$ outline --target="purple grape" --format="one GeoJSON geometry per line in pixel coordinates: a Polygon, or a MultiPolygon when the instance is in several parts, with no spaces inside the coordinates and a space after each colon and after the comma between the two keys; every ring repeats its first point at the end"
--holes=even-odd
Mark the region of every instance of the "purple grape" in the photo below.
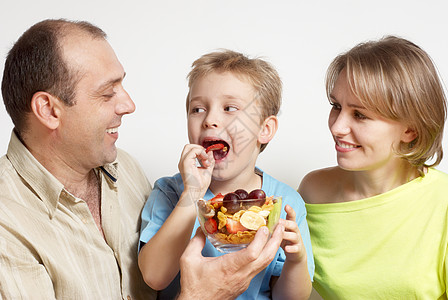
{"type": "Polygon", "coordinates": [[[223,206],[228,210],[226,211],[232,214],[238,212],[240,209],[240,200],[239,196],[235,193],[228,193],[224,196],[223,201],[223,206]]]}
{"type": "Polygon", "coordinates": [[[248,198],[248,194],[247,191],[246,191],[243,189],[239,189],[234,192],[234,193],[238,195],[241,200],[246,199],[248,198]]]}
{"type": "Polygon", "coordinates": [[[265,199],[266,197],[266,195],[264,191],[260,189],[256,189],[252,191],[251,191],[248,196],[249,199],[265,199]]]}
{"type": "Polygon", "coordinates": [[[240,198],[238,194],[231,192],[226,194],[225,193],[225,197],[224,195],[223,201],[240,200],[240,198]]]}
{"type": "Polygon", "coordinates": [[[264,191],[260,189],[256,189],[256,190],[251,191],[248,196],[248,199],[253,199],[253,200],[246,203],[247,206],[251,206],[255,205],[256,206],[261,206],[265,203],[266,197],[266,195],[264,191]]]}

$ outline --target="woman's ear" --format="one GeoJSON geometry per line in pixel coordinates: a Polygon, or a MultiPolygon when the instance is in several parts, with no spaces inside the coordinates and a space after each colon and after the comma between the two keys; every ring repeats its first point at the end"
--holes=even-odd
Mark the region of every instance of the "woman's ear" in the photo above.
{"type": "Polygon", "coordinates": [[[262,127],[259,133],[258,140],[259,144],[266,144],[270,142],[273,138],[274,137],[278,127],[278,121],[277,117],[272,115],[265,119],[264,123],[263,121],[262,127]]]}
{"type": "Polygon", "coordinates": [[[56,97],[46,92],[40,91],[34,94],[31,101],[31,108],[33,113],[38,120],[42,124],[46,127],[50,129],[55,129],[59,126],[60,116],[60,109],[61,101],[56,97]]]}
{"type": "Polygon", "coordinates": [[[405,143],[409,143],[416,139],[418,135],[416,131],[413,129],[408,127],[402,134],[401,141],[405,143]]]}

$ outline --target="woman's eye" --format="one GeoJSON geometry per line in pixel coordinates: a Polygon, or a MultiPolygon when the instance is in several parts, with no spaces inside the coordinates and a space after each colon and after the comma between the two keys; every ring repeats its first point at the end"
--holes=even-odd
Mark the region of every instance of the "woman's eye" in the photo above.
{"type": "Polygon", "coordinates": [[[231,112],[239,110],[235,107],[233,106],[227,106],[225,109],[225,111],[231,112]]]}
{"type": "Polygon", "coordinates": [[[367,117],[363,114],[358,111],[355,111],[354,114],[355,118],[362,120],[367,119],[367,117]]]}
{"type": "Polygon", "coordinates": [[[330,102],[330,106],[331,105],[333,110],[341,110],[341,108],[340,104],[332,102],[330,102]]]}

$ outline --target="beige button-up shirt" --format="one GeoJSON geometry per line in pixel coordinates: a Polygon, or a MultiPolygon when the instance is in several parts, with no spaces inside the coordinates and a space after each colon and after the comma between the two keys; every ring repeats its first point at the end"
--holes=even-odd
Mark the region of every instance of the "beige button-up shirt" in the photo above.
{"type": "Polygon", "coordinates": [[[6,156],[0,157],[0,299],[155,299],[155,293],[143,282],[137,263],[137,247],[140,225],[140,212],[152,188],[140,167],[133,158],[120,149],[115,163],[101,167],[96,170],[101,182],[101,203],[102,225],[106,241],[98,229],[86,203],[65,190],[63,185],[36,160],[13,132],[6,156]]]}

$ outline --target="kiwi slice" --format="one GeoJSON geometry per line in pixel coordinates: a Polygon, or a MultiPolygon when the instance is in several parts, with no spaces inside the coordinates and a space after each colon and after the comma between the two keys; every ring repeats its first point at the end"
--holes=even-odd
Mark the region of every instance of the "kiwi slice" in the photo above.
{"type": "Polygon", "coordinates": [[[280,217],[282,206],[282,197],[277,197],[275,198],[276,202],[275,201],[274,206],[269,215],[268,218],[267,226],[271,234],[274,230],[276,225],[277,224],[280,217]]]}

